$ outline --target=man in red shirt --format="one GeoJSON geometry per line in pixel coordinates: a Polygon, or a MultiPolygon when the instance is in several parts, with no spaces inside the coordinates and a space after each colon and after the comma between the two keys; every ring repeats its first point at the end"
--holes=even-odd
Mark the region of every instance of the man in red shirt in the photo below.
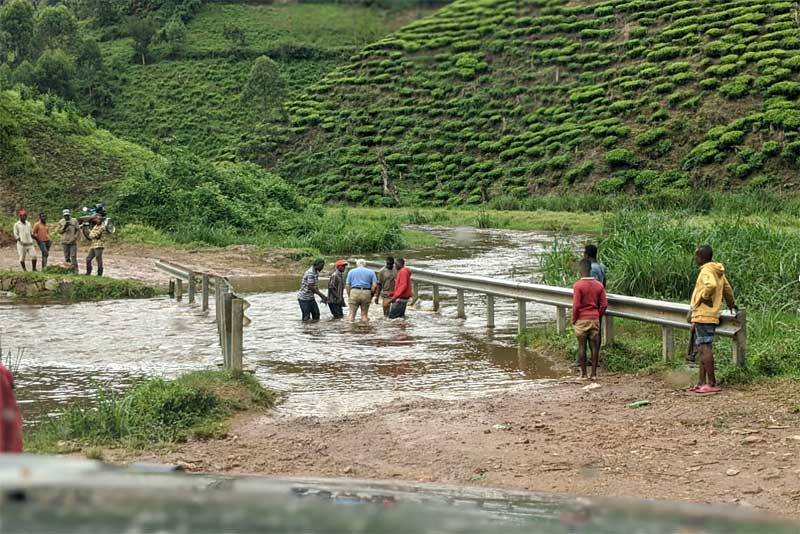
{"type": "Polygon", "coordinates": [[[389,319],[404,318],[407,304],[409,299],[413,296],[413,288],[411,280],[411,270],[405,266],[405,260],[401,258],[396,261],[398,270],[396,275],[394,291],[390,294],[391,302],[391,306],[388,314],[389,319]]]}
{"type": "Polygon", "coordinates": [[[579,264],[581,279],[574,284],[573,291],[572,324],[578,340],[578,354],[582,380],[587,378],[586,344],[589,343],[592,355],[592,365],[591,380],[596,379],[599,361],[600,341],[600,319],[604,316],[608,306],[607,298],[603,285],[591,276],[591,263],[584,258],[579,264]]]}

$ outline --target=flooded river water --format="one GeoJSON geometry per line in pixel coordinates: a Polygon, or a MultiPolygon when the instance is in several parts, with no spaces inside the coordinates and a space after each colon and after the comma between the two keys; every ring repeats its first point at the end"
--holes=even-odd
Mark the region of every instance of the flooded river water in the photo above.
{"type": "MultiPolygon", "coordinates": [[[[456,319],[455,294],[442,293],[442,310],[434,314],[427,287],[422,286],[420,308],[409,311],[407,321],[384,321],[377,306],[369,326],[332,320],[324,307],[320,323],[302,324],[296,298],[299,276],[273,278],[249,296],[252,325],[245,329],[245,364],[264,384],[286,394],[278,410],[287,415],[332,415],[366,410],[393,399],[419,396],[452,399],[477,396],[517,387],[538,387],[564,375],[545,359],[516,345],[516,302],[498,299],[495,306],[496,329],[490,330],[485,327],[485,307],[482,296],[466,294],[466,320],[456,319]]],[[[99,386],[120,391],[142,376],[173,376],[192,370],[215,367],[220,360],[213,311],[209,314],[165,298],[73,304],[25,305],[0,304],[3,347],[26,349],[18,373],[18,395],[27,419],[38,419],[65,404],[94,396],[99,386]]],[[[552,236],[526,232],[429,228],[442,241],[433,249],[403,252],[410,265],[446,271],[532,281],[537,267],[537,254],[552,240],[552,236]]],[[[554,311],[549,307],[528,303],[528,322],[553,320],[554,311]]]]}

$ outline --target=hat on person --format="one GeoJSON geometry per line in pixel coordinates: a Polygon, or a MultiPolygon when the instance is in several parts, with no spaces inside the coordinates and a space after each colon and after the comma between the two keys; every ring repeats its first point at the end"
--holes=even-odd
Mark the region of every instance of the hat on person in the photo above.
{"type": "Polygon", "coordinates": [[[69,209],[65,209],[62,211],[62,215],[71,215],[71,211],[69,209]]]}
{"type": "Polygon", "coordinates": [[[337,261],[336,260],[335,266],[338,267],[349,265],[348,264],[347,260],[341,259],[337,261]]]}
{"type": "Polygon", "coordinates": [[[23,209],[22,208],[19,212],[19,216],[27,215],[27,211],[23,209]]]}

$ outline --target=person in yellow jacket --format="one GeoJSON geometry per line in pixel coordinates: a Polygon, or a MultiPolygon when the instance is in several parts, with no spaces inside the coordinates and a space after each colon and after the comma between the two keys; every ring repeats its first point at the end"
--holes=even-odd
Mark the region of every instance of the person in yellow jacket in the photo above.
{"type": "Polygon", "coordinates": [[[698,394],[716,393],[721,390],[716,386],[715,367],[712,346],[716,328],[720,321],[721,304],[724,299],[728,308],[736,312],[736,307],[732,288],[725,275],[725,267],[720,263],[712,261],[713,251],[711,245],[702,245],[695,251],[695,261],[700,269],[691,299],[689,318],[695,333],[695,347],[698,353],[699,361],[699,375],[698,384],[689,390],[698,394]]]}

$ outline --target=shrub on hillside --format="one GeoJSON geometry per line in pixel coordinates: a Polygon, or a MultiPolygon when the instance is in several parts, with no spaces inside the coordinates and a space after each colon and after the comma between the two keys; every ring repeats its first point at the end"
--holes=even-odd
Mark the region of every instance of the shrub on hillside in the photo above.
{"type": "Polygon", "coordinates": [[[176,231],[186,228],[224,226],[242,230],[283,226],[291,212],[305,207],[305,202],[294,188],[278,177],[254,165],[212,164],[186,153],[177,152],[170,155],[164,163],[150,166],[127,177],[119,186],[115,209],[123,219],[149,225],[163,230],[176,231]]]}
{"type": "Polygon", "coordinates": [[[606,160],[611,168],[632,167],[638,165],[638,160],[635,154],[629,150],[624,148],[618,148],[609,151],[606,155],[606,160]]]}

